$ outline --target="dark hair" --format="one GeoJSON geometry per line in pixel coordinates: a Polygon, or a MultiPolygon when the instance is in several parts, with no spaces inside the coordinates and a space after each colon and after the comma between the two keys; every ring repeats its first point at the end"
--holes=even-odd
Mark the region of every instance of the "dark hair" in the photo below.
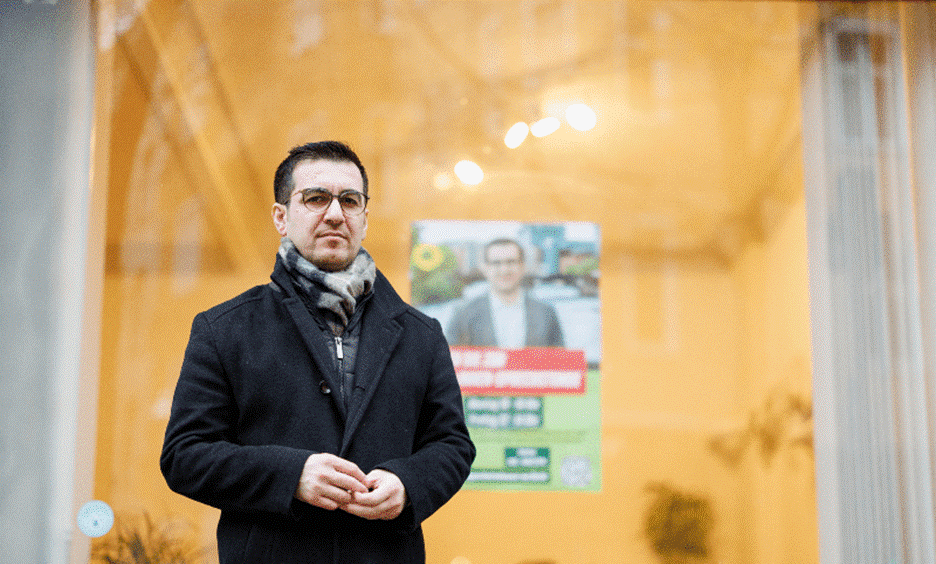
{"type": "Polygon", "coordinates": [[[294,187],[293,171],[298,163],[305,161],[325,160],[340,162],[350,162],[356,165],[362,175],[364,195],[368,195],[368,178],[364,167],[356,153],[347,144],[337,141],[322,141],[309,143],[292,148],[287,156],[280,164],[275,172],[274,183],[274,196],[277,203],[288,205],[290,195],[294,187]]]}
{"type": "Polygon", "coordinates": [[[483,258],[484,262],[488,262],[488,254],[489,250],[492,246],[507,245],[513,245],[518,249],[520,262],[525,262],[525,253],[523,248],[517,240],[505,237],[498,238],[491,241],[486,244],[483,249],[483,258]]]}

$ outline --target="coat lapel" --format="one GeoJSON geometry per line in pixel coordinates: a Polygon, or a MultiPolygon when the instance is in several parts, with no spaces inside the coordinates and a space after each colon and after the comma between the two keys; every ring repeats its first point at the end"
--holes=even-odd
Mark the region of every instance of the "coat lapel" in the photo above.
{"type": "MultiPolygon", "coordinates": [[[[343,403],[332,393],[332,404],[341,414],[346,423],[339,456],[344,456],[367,407],[372,400],[379,381],[394,350],[402,337],[403,327],[395,318],[407,307],[383,275],[379,271],[374,286],[374,294],[369,301],[363,317],[360,340],[356,354],[355,385],[363,388],[361,400],[352,404],[352,413],[345,413],[343,403]]],[[[339,389],[331,352],[317,324],[300,298],[288,291],[283,303],[296,326],[301,337],[328,386],[333,390],[339,389]]],[[[277,265],[271,278],[282,289],[290,284],[277,256],[277,265]]]]}
{"type": "Polygon", "coordinates": [[[369,302],[363,318],[359,346],[356,355],[355,385],[363,388],[362,396],[359,402],[355,402],[347,420],[340,456],[346,454],[352,438],[366,410],[372,399],[391,356],[402,336],[402,325],[394,318],[400,313],[403,303],[379,272],[374,288],[375,294],[369,302]]]}
{"type": "MultiPolygon", "coordinates": [[[[304,343],[328,386],[332,390],[339,390],[340,384],[332,362],[332,354],[322,336],[322,332],[303,302],[297,297],[293,296],[284,300],[283,304],[287,309],[304,343]]],[[[333,392],[331,393],[332,403],[341,414],[344,420],[347,416],[342,403],[333,392]]],[[[319,382],[310,382],[314,386],[319,387],[319,382]]]]}
{"type": "MultiPolygon", "coordinates": [[[[278,254],[271,278],[274,288],[285,295],[282,304],[287,310],[301,338],[329,389],[334,390],[340,390],[338,376],[335,371],[332,359],[332,354],[323,336],[322,331],[308,310],[305,304],[292,290],[292,283],[278,254]]],[[[331,403],[340,414],[344,421],[347,417],[344,407],[336,394],[331,393],[331,403]]],[[[321,381],[311,381],[310,384],[318,389],[321,381]]]]}

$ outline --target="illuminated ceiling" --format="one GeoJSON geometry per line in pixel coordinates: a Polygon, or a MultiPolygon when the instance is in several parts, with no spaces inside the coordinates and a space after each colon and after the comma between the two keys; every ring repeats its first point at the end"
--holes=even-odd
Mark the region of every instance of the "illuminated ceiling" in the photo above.
{"type": "MultiPolygon", "coordinates": [[[[743,240],[768,229],[773,211],[801,195],[777,179],[801,168],[798,9],[793,2],[590,2],[533,1],[527,2],[384,2],[128,0],[101,18],[117,32],[115,69],[136,81],[150,110],[198,174],[196,183],[226,254],[248,264],[260,260],[275,234],[269,226],[273,170],[290,146],[328,136],[351,142],[368,166],[375,192],[371,214],[372,230],[385,223],[399,244],[410,235],[397,226],[416,219],[495,219],[600,221],[605,244],[625,249],[686,254],[705,252],[731,258],[743,240]],[[511,124],[558,114],[572,102],[585,102],[597,113],[597,127],[585,133],[565,127],[545,138],[530,138],[513,151],[502,143],[511,124]],[[476,188],[455,183],[441,191],[439,182],[464,157],[483,168],[486,179],[476,188]],[[420,201],[417,212],[406,203],[420,201]]],[[[126,96],[117,91],[115,105],[125,103],[126,96]]]]}

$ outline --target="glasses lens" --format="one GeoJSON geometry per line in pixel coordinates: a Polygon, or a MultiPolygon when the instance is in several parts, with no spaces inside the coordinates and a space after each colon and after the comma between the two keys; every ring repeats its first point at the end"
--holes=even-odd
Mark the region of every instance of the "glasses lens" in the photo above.
{"type": "Polygon", "coordinates": [[[320,189],[314,190],[305,190],[300,193],[301,202],[311,211],[318,212],[325,210],[331,202],[332,196],[330,192],[320,189]]]}
{"type": "Polygon", "coordinates": [[[352,214],[358,214],[365,208],[365,198],[363,194],[355,191],[347,191],[342,193],[338,196],[339,202],[342,209],[345,213],[352,214]]]}

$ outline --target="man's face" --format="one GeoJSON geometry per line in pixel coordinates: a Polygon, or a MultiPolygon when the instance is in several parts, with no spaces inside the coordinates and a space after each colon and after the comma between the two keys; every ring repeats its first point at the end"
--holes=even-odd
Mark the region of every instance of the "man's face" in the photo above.
{"type": "Polygon", "coordinates": [[[488,248],[485,260],[485,275],[493,291],[503,295],[512,294],[518,290],[524,274],[524,265],[520,257],[520,250],[516,245],[508,243],[492,245],[488,248]]]}
{"type": "Polygon", "coordinates": [[[353,261],[359,251],[367,229],[367,208],[358,216],[345,215],[336,198],[324,211],[316,212],[310,211],[302,202],[302,191],[317,188],[325,189],[335,195],[347,190],[353,190],[363,193],[363,179],[356,165],[348,161],[306,160],[297,164],[293,172],[294,187],[287,206],[277,203],[273,207],[273,220],[279,235],[289,237],[303,257],[322,270],[329,271],[343,270],[353,261]]]}

